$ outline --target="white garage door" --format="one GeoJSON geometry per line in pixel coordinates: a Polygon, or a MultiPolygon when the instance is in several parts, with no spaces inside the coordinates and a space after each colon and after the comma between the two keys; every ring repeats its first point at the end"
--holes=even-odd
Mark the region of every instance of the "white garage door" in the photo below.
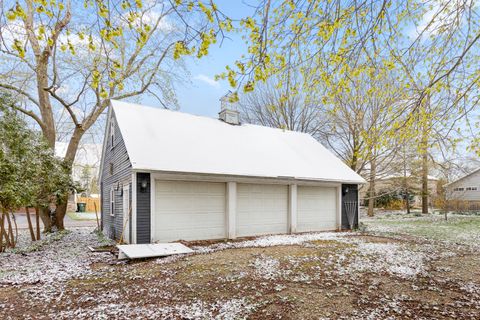
{"type": "Polygon", "coordinates": [[[193,240],[216,239],[225,238],[226,234],[225,209],[225,183],[219,183],[195,182],[175,181],[156,181],[155,188],[155,231],[154,240],[164,242],[178,240],[193,240]]]}
{"type": "Polygon", "coordinates": [[[336,209],[336,188],[302,186],[298,186],[297,192],[298,196],[297,205],[297,231],[300,232],[334,230],[336,229],[336,218],[337,214],[336,209]]]}
{"type": "Polygon", "coordinates": [[[237,191],[236,236],[251,236],[269,234],[287,233],[288,219],[288,187],[283,185],[242,184],[238,184],[237,191]]]}

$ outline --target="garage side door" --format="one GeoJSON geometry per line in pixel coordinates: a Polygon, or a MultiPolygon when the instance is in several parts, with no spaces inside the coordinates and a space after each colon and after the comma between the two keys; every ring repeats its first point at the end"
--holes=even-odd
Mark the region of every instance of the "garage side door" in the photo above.
{"type": "Polygon", "coordinates": [[[297,205],[297,231],[300,232],[317,231],[332,230],[336,230],[336,219],[337,215],[336,206],[336,188],[302,186],[298,186],[297,192],[298,196],[297,205]]]}
{"type": "Polygon", "coordinates": [[[237,202],[236,225],[236,232],[237,236],[254,236],[258,235],[287,233],[288,219],[288,187],[283,185],[244,184],[238,184],[237,189],[237,202]]]}
{"type": "Polygon", "coordinates": [[[154,240],[162,242],[180,240],[193,240],[216,239],[224,238],[226,234],[225,213],[225,183],[219,183],[195,182],[177,181],[156,181],[155,188],[155,212],[154,227],[155,233],[154,240]]]}

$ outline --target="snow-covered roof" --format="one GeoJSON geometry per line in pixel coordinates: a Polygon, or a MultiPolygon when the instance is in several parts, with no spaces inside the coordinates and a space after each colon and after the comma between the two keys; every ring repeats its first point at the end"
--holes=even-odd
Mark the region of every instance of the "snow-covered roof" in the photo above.
{"type": "Polygon", "coordinates": [[[133,169],[149,171],[178,172],[274,178],[291,178],[301,180],[325,181],[355,183],[365,183],[364,179],[346,165],[312,137],[308,134],[248,124],[231,125],[216,119],[118,101],[111,101],[116,120],[125,143],[133,169]]]}

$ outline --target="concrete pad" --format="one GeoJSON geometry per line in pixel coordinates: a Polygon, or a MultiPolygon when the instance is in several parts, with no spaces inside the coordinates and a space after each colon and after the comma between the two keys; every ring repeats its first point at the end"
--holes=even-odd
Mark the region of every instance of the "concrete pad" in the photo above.
{"type": "Polygon", "coordinates": [[[156,244],[140,244],[116,245],[119,250],[119,259],[126,259],[124,258],[132,259],[147,258],[160,257],[178,254],[183,254],[192,253],[193,250],[180,243],[160,243],[156,244]]]}

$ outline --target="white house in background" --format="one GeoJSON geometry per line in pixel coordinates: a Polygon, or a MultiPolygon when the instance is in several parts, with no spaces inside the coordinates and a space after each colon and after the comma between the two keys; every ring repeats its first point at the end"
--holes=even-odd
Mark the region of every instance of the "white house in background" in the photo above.
{"type": "Polygon", "coordinates": [[[358,184],[365,183],[362,178],[308,134],[247,124],[238,123],[238,112],[223,98],[219,119],[205,117],[118,101],[112,101],[108,113],[100,172],[103,230],[110,237],[132,243],[166,242],[178,240],[199,240],[340,229],[358,223],[358,184]]]}
{"type": "Polygon", "coordinates": [[[455,200],[465,202],[470,205],[476,206],[480,205],[480,168],[479,168],[445,185],[446,198],[451,201],[455,200]]]}
{"type": "MultiPolygon", "coordinates": [[[[98,176],[101,158],[102,150],[102,144],[86,143],[82,143],[79,147],[73,165],[72,172],[72,176],[75,181],[80,182],[82,178],[82,174],[85,167],[90,167],[92,176],[98,176]]],[[[64,142],[60,142],[56,141],[55,153],[56,155],[63,158],[65,155],[67,150],[68,144],[64,142]]]]}
{"type": "MultiPolygon", "coordinates": [[[[72,168],[72,177],[74,181],[83,184],[88,183],[84,179],[84,174],[85,168],[88,168],[91,180],[94,177],[98,177],[101,158],[102,150],[102,144],[84,143],[79,146],[72,168]]],[[[63,158],[67,152],[68,143],[56,141],[55,154],[59,157],[63,158]]],[[[77,211],[77,193],[69,195],[67,211],[77,211]]],[[[91,197],[98,197],[98,194],[90,194],[91,197]]]]}

